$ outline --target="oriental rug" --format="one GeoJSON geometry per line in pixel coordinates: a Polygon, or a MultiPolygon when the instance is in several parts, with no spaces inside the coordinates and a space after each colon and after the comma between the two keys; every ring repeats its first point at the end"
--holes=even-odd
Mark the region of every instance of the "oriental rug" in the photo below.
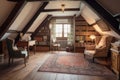
{"type": "Polygon", "coordinates": [[[84,58],[83,54],[77,53],[60,53],[58,54],[51,54],[49,57],[43,64],[39,69],[38,71],[43,72],[49,72],[62,73],[75,74],[82,75],[86,75],[101,76],[114,76],[113,72],[106,67],[106,66],[91,62],[84,58]]]}

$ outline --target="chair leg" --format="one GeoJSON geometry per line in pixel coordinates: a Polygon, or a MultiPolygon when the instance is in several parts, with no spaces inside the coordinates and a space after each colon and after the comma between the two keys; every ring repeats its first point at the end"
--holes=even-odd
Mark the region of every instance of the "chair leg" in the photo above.
{"type": "Polygon", "coordinates": [[[84,57],[85,59],[85,55],[84,53],[84,57]]]}
{"type": "Polygon", "coordinates": [[[12,57],[12,65],[14,60],[12,57]]]}
{"type": "Polygon", "coordinates": [[[8,65],[10,65],[11,61],[10,62],[11,58],[9,57],[8,61],[8,65]]]}
{"type": "Polygon", "coordinates": [[[26,67],[26,58],[24,58],[24,63],[26,67]]]}
{"type": "Polygon", "coordinates": [[[95,58],[93,57],[92,61],[94,62],[95,58]]]}

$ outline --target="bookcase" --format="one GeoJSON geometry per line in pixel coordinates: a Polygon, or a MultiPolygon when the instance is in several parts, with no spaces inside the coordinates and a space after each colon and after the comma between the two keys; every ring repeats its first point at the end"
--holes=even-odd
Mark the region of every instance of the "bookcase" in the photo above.
{"type": "Polygon", "coordinates": [[[92,40],[90,39],[90,35],[100,36],[98,32],[96,32],[94,28],[92,27],[94,26],[91,26],[86,22],[82,16],[79,16],[75,18],[75,51],[78,52],[79,52],[79,47],[86,47],[83,45],[87,44],[92,43],[92,40]]]}
{"type": "Polygon", "coordinates": [[[38,34],[33,38],[36,40],[36,51],[49,51],[50,49],[50,31],[48,27],[46,26],[47,27],[43,27],[39,32],[40,33],[36,33],[38,34]]]}

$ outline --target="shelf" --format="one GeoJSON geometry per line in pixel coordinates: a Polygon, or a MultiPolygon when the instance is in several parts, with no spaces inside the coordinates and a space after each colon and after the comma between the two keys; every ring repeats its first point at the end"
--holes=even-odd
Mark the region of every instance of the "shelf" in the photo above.
{"type": "Polygon", "coordinates": [[[49,27],[43,27],[39,32],[34,38],[36,41],[36,51],[49,51],[50,49],[50,32],[49,27]]]}
{"type": "Polygon", "coordinates": [[[86,43],[87,42],[91,42],[91,40],[89,36],[92,35],[100,36],[101,35],[97,32],[96,31],[93,26],[89,26],[87,22],[86,22],[82,16],[80,16],[76,18],[75,19],[75,50],[78,50],[76,48],[79,47],[81,47],[80,42],[80,41],[84,41],[86,43]]]}

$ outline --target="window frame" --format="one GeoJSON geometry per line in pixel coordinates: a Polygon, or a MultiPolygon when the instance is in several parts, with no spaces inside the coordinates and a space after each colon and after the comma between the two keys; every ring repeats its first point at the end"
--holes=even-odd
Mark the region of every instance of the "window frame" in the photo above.
{"type": "MultiPolygon", "coordinates": [[[[73,26],[69,23],[56,23],[55,26],[55,35],[57,34],[56,31],[56,25],[58,24],[62,24],[62,36],[61,37],[57,37],[56,35],[56,38],[67,38],[69,36],[65,37],[64,37],[65,33],[64,28],[66,26],[63,26],[67,24],[70,25],[70,32],[71,30],[71,26],[73,26]]],[[[67,33],[68,33],[68,32],[67,31],[67,33]]]]}

